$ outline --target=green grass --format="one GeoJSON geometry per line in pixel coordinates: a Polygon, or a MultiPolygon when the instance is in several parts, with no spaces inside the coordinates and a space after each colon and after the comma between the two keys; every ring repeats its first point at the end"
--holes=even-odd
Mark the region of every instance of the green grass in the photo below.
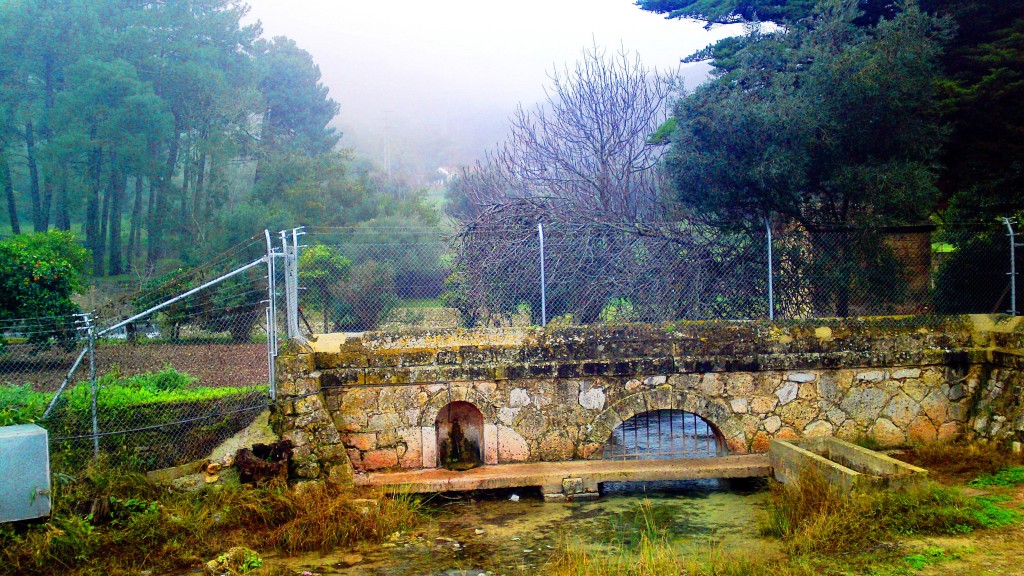
{"type": "Polygon", "coordinates": [[[950,535],[968,533],[978,529],[1004,526],[1019,521],[1019,513],[1002,507],[994,497],[967,497],[956,489],[929,483],[903,491],[881,492],[856,498],[844,497],[819,476],[805,474],[797,486],[789,487],[774,485],[766,506],[766,514],[762,533],[780,538],[792,552],[799,554],[816,553],[834,554],[864,551],[901,536],[920,535],[950,535]]]}
{"type": "MultiPolygon", "coordinates": [[[[194,377],[168,366],[156,373],[144,373],[124,378],[116,372],[111,372],[100,377],[97,381],[99,387],[98,404],[99,409],[122,409],[156,404],[186,402],[199,402],[232,396],[249,392],[249,389],[227,387],[215,388],[192,386],[196,381],[194,377]]],[[[33,390],[30,384],[16,385],[0,385],[0,426],[38,422],[54,393],[33,390]]],[[[91,387],[89,382],[81,382],[66,392],[67,406],[71,411],[88,412],[91,408],[91,387]]]]}
{"type": "Polygon", "coordinates": [[[982,474],[970,482],[970,486],[980,487],[995,486],[1010,487],[1024,484],[1024,466],[1016,466],[1000,470],[993,474],[982,474]]]}

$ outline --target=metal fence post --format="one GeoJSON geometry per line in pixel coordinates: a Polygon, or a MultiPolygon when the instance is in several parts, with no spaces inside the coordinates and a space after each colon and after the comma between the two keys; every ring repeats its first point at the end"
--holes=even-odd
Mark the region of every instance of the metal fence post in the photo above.
{"type": "Polygon", "coordinates": [[[268,363],[268,378],[269,394],[271,401],[276,400],[276,358],[277,352],[276,317],[276,289],[275,256],[271,236],[269,230],[265,230],[265,234],[267,249],[267,279],[268,283],[267,290],[268,303],[266,313],[267,329],[266,327],[268,363]]]}
{"type": "Polygon", "coordinates": [[[285,257],[286,316],[288,337],[302,344],[307,343],[299,328],[298,305],[298,259],[299,255],[298,244],[298,237],[304,232],[300,232],[301,228],[296,228],[291,231],[292,242],[289,246],[287,232],[282,230],[281,234],[285,257]]]}
{"type": "Polygon", "coordinates": [[[543,224],[538,222],[539,253],[540,251],[540,279],[541,301],[542,325],[546,327],[546,288],[545,265],[545,256],[544,237],[543,224]]]}
{"type": "Polygon", "coordinates": [[[768,299],[769,319],[774,322],[774,304],[773,281],[773,258],[772,235],[769,218],[765,216],[764,220],[767,232],[767,245],[768,267],[768,299]]]}
{"type": "Polygon", "coordinates": [[[98,386],[96,376],[95,353],[95,328],[92,322],[92,316],[88,314],[84,316],[86,324],[88,342],[90,375],[91,405],[92,431],[92,435],[94,455],[94,460],[99,461],[99,438],[98,415],[98,386]]]}
{"type": "Polygon", "coordinates": [[[1017,316],[1016,301],[1016,269],[1015,250],[1018,245],[1015,239],[1015,232],[1013,226],[1016,222],[1016,218],[1008,218],[1004,217],[1002,219],[1008,231],[1010,250],[1010,271],[1008,274],[1010,278],[1010,287],[1011,291],[1010,302],[1010,315],[1017,316]]]}

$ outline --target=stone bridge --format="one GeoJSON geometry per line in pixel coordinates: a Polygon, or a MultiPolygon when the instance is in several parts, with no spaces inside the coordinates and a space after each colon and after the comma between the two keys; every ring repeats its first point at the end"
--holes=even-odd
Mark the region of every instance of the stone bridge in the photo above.
{"type": "Polygon", "coordinates": [[[353,472],[434,468],[462,458],[492,464],[600,459],[626,424],[651,414],[681,415],[702,426],[714,454],[740,454],[766,451],[769,439],[831,435],[889,446],[953,438],[962,435],[1018,441],[1024,439],[1021,394],[1024,370],[1024,325],[1019,318],[968,316],[937,319],[906,317],[784,322],[696,322],[661,326],[643,325],[465,330],[403,334],[320,335],[307,348],[292,344],[279,358],[277,380],[281,409],[273,415],[274,426],[295,445],[294,475],[350,482],[353,472]]]}

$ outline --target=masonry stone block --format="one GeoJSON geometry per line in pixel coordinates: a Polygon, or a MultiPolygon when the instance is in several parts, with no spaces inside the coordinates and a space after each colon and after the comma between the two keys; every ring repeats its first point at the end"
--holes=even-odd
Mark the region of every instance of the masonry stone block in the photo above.
{"type": "Polygon", "coordinates": [[[497,440],[499,463],[507,463],[524,462],[530,460],[530,453],[528,445],[525,439],[513,428],[501,425],[497,425],[497,440]]]}
{"type": "Polygon", "coordinates": [[[516,388],[511,390],[509,398],[509,406],[514,407],[521,407],[528,406],[531,402],[531,400],[528,391],[524,388],[516,388]]]}
{"type": "Polygon", "coordinates": [[[916,379],[920,378],[922,372],[920,368],[902,368],[894,371],[891,376],[894,379],[900,380],[907,379],[916,379]]]}
{"type": "Polygon", "coordinates": [[[882,446],[899,446],[906,443],[906,436],[905,432],[888,419],[880,418],[869,428],[868,435],[882,446]]]}
{"type": "Polygon", "coordinates": [[[921,406],[906,394],[900,393],[891,399],[884,409],[882,410],[882,414],[897,426],[903,429],[907,428],[910,424],[921,413],[921,406]]]}
{"type": "Polygon", "coordinates": [[[830,422],[823,420],[817,420],[805,426],[802,433],[804,437],[814,437],[833,436],[834,428],[830,422]]]}
{"type": "Polygon", "coordinates": [[[745,414],[748,412],[749,404],[748,400],[745,398],[738,398],[730,401],[730,406],[733,412],[739,414],[745,414]]]}
{"type": "Polygon", "coordinates": [[[859,387],[850,390],[846,397],[841,401],[840,406],[849,417],[861,423],[867,423],[875,420],[889,399],[889,395],[884,391],[876,388],[864,387],[859,387]]]}
{"type": "Polygon", "coordinates": [[[370,450],[377,447],[377,435],[372,433],[360,433],[356,434],[346,434],[341,437],[346,446],[363,451],[370,450]]]}
{"type": "Polygon", "coordinates": [[[779,389],[776,393],[780,406],[784,406],[797,398],[799,391],[799,385],[794,382],[788,382],[779,389]]]}
{"type": "Polygon", "coordinates": [[[401,426],[401,420],[398,414],[394,413],[385,413],[383,414],[376,414],[370,415],[366,430],[372,432],[389,431],[393,431],[401,426]]]}
{"type": "Polygon", "coordinates": [[[386,468],[392,468],[397,466],[399,462],[397,453],[395,449],[389,448],[390,449],[373,450],[362,453],[362,465],[365,470],[371,471],[386,468]]]}
{"type": "Polygon", "coordinates": [[[886,372],[875,370],[871,371],[861,372],[856,375],[856,381],[861,382],[880,382],[886,379],[886,372]]]}
{"type": "Polygon", "coordinates": [[[713,373],[703,374],[700,384],[700,391],[704,394],[710,396],[722,396],[725,392],[725,383],[719,374],[713,373]]]}
{"type": "Polygon", "coordinates": [[[483,448],[484,452],[483,456],[484,464],[490,465],[499,464],[498,435],[498,429],[496,425],[492,424],[485,424],[483,431],[483,448]]]}
{"type": "Polygon", "coordinates": [[[587,410],[602,410],[605,406],[606,396],[603,388],[596,387],[586,388],[579,392],[578,401],[580,406],[587,410]]]}
{"type": "Polygon", "coordinates": [[[909,442],[919,444],[927,443],[935,441],[938,437],[939,427],[932,422],[927,416],[921,415],[914,419],[907,427],[907,438],[909,442]]]}

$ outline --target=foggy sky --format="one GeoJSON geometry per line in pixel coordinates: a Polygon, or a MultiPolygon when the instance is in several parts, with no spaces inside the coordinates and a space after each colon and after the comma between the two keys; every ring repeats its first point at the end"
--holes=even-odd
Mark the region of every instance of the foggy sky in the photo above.
{"type": "MultiPolygon", "coordinates": [[[[345,133],[341,143],[378,160],[382,160],[385,127],[393,161],[402,162],[404,155],[429,156],[418,160],[405,158],[408,163],[443,165],[466,164],[504,137],[507,120],[519,102],[527,106],[542,99],[550,70],[574,63],[584,48],[594,44],[616,51],[620,46],[639,54],[646,65],[663,70],[679,67],[679,59],[723,37],[742,33],[742,26],[719,26],[707,31],[696,21],[670,20],[641,10],[628,0],[519,0],[515,2],[489,2],[478,0],[393,0],[385,3],[372,0],[250,0],[250,20],[261,20],[265,37],[287,35],[312,54],[334,99],[342,104],[337,124],[345,133]]],[[[688,87],[701,77],[706,67],[689,67],[688,87]]]]}

